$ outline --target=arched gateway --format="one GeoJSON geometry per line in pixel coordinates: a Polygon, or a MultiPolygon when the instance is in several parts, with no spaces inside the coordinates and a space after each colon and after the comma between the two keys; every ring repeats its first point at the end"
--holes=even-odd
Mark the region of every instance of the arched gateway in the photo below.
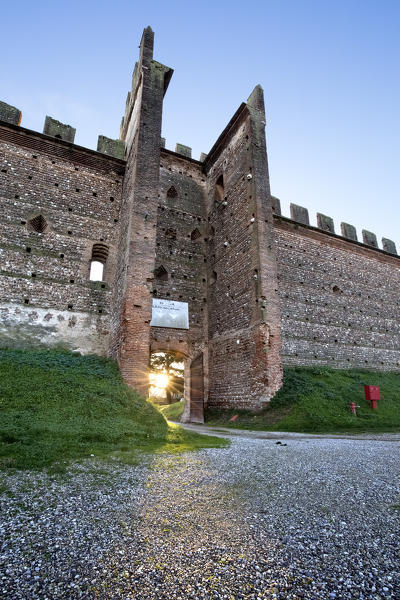
{"type": "Polygon", "coordinates": [[[184,394],[185,406],[182,421],[187,422],[204,423],[204,412],[206,405],[207,381],[205,377],[204,352],[200,352],[194,357],[188,347],[189,346],[181,341],[169,338],[164,341],[153,340],[151,344],[151,356],[155,353],[172,353],[178,361],[183,361],[184,367],[184,394]]]}

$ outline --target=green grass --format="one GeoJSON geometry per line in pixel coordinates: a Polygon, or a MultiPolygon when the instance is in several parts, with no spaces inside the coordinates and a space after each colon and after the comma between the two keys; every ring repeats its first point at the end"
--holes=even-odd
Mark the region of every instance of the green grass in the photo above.
{"type": "Polygon", "coordinates": [[[65,351],[32,351],[0,350],[0,467],[31,468],[41,468],[56,464],[60,470],[68,461],[91,457],[111,457],[133,463],[140,461],[143,452],[178,452],[197,449],[203,447],[219,447],[225,445],[225,441],[219,438],[196,435],[177,426],[169,426],[164,417],[156,408],[123,383],[117,367],[113,361],[95,356],[85,356],[65,351]]]}
{"type": "Polygon", "coordinates": [[[160,406],[160,412],[164,415],[166,419],[173,421],[179,421],[184,409],[184,402],[178,402],[168,405],[164,405],[160,406]]]}
{"type": "Polygon", "coordinates": [[[260,430],[304,432],[318,433],[387,432],[400,431],[400,374],[377,372],[370,372],[362,370],[337,370],[326,368],[285,368],[284,373],[284,385],[271,401],[270,405],[256,416],[248,411],[232,410],[225,411],[211,410],[206,411],[206,423],[211,425],[260,430]],[[364,384],[380,386],[381,396],[377,410],[372,411],[369,403],[364,398],[364,384]],[[349,403],[353,401],[361,407],[357,409],[357,416],[352,415],[349,403]],[[228,420],[236,413],[238,417],[234,424],[228,420]]]}

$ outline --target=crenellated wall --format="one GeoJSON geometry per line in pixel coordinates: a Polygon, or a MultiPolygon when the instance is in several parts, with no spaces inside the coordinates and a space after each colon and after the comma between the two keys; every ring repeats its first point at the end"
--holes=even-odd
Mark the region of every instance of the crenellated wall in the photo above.
{"type": "Polygon", "coordinates": [[[0,308],[2,315],[0,326],[0,342],[2,346],[23,347],[27,345],[40,346],[66,346],[74,350],[107,354],[108,346],[111,293],[114,281],[116,261],[116,244],[119,233],[119,214],[124,162],[108,159],[94,152],[20,128],[0,125],[0,202],[3,218],[0,227],[0,308]],[[103,242],[109,249],[104,282],[89,282],[89,272],[92,249],[95,242],[103,242]],[[32,225],[32,219],[42,218],[43,232],[36,231],[32,225]]]}
{"type": "Polygon", "coordinates": [[[275,215],[274,219],[280,299],[282,315],[282,360],[284,365],[326,365],[342,368],[356,367],[396,371],[400,369],[400,261],[392,241],[384,239],[384,246],[394,252],[378,249],[375,235],[369,232],[363,232],[364,243],[357,242],[356,228],[342,223],[341,230],[347,237],[335,235],[333,220],[318,214],[317,221],[321,229],[309,226],[307,210],[292,207],[292,217],[307,216],[303,223],[275,215]]]}
{"type": "Polygon", "coordinates": [[[75,129],[48,116],[41,134],[20,127],[21,111],[0,101],[0,202],[3,218],[0,224],[0,347],[65,347],[87,353],[107,354],[118,359],[125,382],[147,394],[150,351],[172,350],[185,359],[186,418],[190,418],[191,365],[194,361],[193,379],[199,387],[193,397],[211,406],[260,409],[282,385],[282,365],[323,365],[400,371],[400,258],[392,241],[383,237],[381,249],[374,234],[364,229],[359,242],[355,226],[341,222],[339,235],[331,218],[318,212],[317,227],[311,226],[307,209],[292,203],[289,218],[282,216],[279,199],[270,193],[265,136],[265,113],[262,89],[257,85],[247,102],[242,104],[208,153],[194,161],[190,147],[178,142],[174,152],[166,149],[161,133],[163,99],[173,71],[153,59],[153,33],[150,27],[144,30],[121,125],[120,140],[99,136],[97,152],[74,145],[75,129]],[[189,329],[150,327],[153,298],[186,302],[189,309],[189,329]],[[97,259],[104,265],[103,281],[89,281],[90,264],[97,259]]]}
{"type": "Polygon", "coordinates": [[[140,56],[133,73],[132,88],[128,95],[125,114],[121,124],[121,139],[125,141],[127,164],[127,171],[123,187],[124,224],[120,242],[119,257],[120,263],[117,287],[118,291],[117,304],[115,312],[118,327],[115,333],[117,356],[123,377],[132,386],[142,393],[147,395],[149,385],[148,374],[150,351],[150,323],[152,315],[152,283],[154,278],[160,168],[162,106],[165,93],[173,70],[153,60],[154,33],[149,26],[144,30],[140,46],[140,56]]]}

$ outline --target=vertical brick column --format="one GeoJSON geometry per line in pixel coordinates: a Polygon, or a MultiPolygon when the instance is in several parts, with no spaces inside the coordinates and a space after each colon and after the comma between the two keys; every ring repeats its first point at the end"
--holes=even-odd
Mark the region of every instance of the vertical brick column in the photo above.
{"type": "Polygon", "coordinates": [[[126,112],[121,128],[121,138],[125,140],[127,148],[127,168],[123,192],[123,215],[125,228],[120,242],[119,288],[116,293],[121,294],[120,319],[118,338],[118,358],[122,374],[126,382],[143,394],[147,394],[150,344],[150,325],[152,305],[151,291],[154,267],[157,211],[159,187],[160,144],[163,94],[171,73],[170,69],[153,60],[153,47],[154,35],[150,27],[144,30],[140,48],[140,59],[135,67],[132,90],[128,96],[126,112]]]}
{"type": "Polygon", "coordinates": [[[272,200],[270,195],[265,137],[265,115],[262,89],[257,85],[246,104],[242,104],[211,150],[205,163],[209,192],[209,219],[212,230],[208,252],[209,405],[260,410],[281,386],[282,376],[280,349],[280,317],[276,261],[274,242],[272,200]]]}
{"type": "Polygon", "coordinates": [[[257,293],[256,304],[252,319],[253,340],[255,341],[255,350],[251,367],[252,395],[258,397],[260,402],[267,401],[282,385],[281,340],[280,331],[281,327],[280,306],[278,290],[277,268],[274,239],[272,202],[270,190],[265,134],[265,108],[262,88],[258,85],[253,91],[247,102],[247,106],[250,114],[252,171],[252,189],[256,211],[256,225],[253,246],[254,257],[259,266],[257,275],[257,293]]]}

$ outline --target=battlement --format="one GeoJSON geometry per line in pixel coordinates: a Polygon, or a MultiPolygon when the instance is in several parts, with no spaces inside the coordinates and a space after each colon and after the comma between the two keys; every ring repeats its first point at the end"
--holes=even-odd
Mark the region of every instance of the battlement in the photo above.
{"type": "MultiPolygon", "coordinates": [[[[394,241],[384,237],[380,240],[383,247],[379,247],[376,234],[362,228],[362,241],[358,240],[357,230],[352,224],[341,222],[340,227],[341,237],[397,256],[397,249],[394,241]]],[[[61,122],[47,115],[43,127],[43,133],[48,136],[74,144],[76,129],[70,125],[61,122]]],[[[116,158],[125,159],[125,143],[123,139],[112,139],[102,135],[98,135],[97,152],[116,158]]],[[[21,110],[0,100],[0,121],[20,127],[23,115],[21,110]]],[[[136,63],[132,79],[132,92],[128,93],[125,116],[122,121],[121,129],[122,136],[126,127],[126,119],[132,114],[139,78],[138,63],[136,63]]],[[[291,203],[290,208],[290,219],[305,226],[310,226],[309,212],[307,208],[291,203]]],[[[330,217],[321,213],[317,213],[317,228],[328,233],[336,235],[334,220],[330,217]]],[[[142,52],[147,52],[149,60],[152,60],[152,51],[150,59],[150,46],[152,49],[152,32],[149,27],[144,33],[142,41],[142,52]]],[[[192,148],[177,141],[175,148],[175,153],[187,158],[192,158],[192,148]]],[[[279,197],[271,196],[273,212],[278,216],[282,216],[279,197]]],[[[160,147],[166,149],[166,138],[160,138],[160,147]]],[[[199,162],[205,162],[208,155],[202,151],[199,162]]],[[[168,82],[172,74],[173,70],[161,65],[168,73],[168,82]]]]}
{"type": "MultiPolygon", "coordinates": [[[[76,129],[70,125],[61,122],[48,115],[46,115],[42,133],[53,138],[74,144],[76,129]]],[[[121,139],[114,140],[102,135],[98,135],[97,152],[111,156],[115,158],[124,159],[125,151],[125,144],[121,139]]],[[[22,120],[22,111],[4,102],[0,101],[0,121],[12,125],[20,127],[22,120]]]]}
{"type": "MultiPolygon", "coordinates": [[[[395,242],[387,238],[382,238],[382,248],[379,247],[376,234],[367,230],[363,229],[361,233],[362,237],[362,241],[358,240],[357,231],[354,226],[345,222],[340,223],[341,234],[336,234],[335,229],[334,220],[330,217],[321,213],[317,213],[317,227],[312,229],[319,229],[329,234],[332,234],[338,237],[342,237],[350,241],[356,242],[374,249],[381,250],[389,254],[397,255],[397,251],[395,242]]],[[[290,206],[290,220],[308,227],[312,227],[310,224],[309,213],[307,208],[291,203],[290,206]]],[[[281,206],[279,198],[271,195],[273,212],[278,217],[284,217],[281,212],[281,206]]]]}
{"type": "Polygon", "coordinates": [[[203,163],[207,158],[208,154],[203,152],[200,153],[200,159],[193,159],[192,154],[192,148],[176,141],[175,150],[171,150],[166,147],[166,139],[162,136],[160,143],[161,148],[166,150],[170,152],[174,152],[175,154],[179,154],[185,158],[189,158],[198,162],[203,163]]]}
{"type": "MultiPolygon", "coordinates": [[[[43,127],[43,134],[74,144],[76,129],[70,125],[61,122],[47,115],[43,127]]],[[[122,139],[112,139],[100,134],[98,137],[97,148],[97,152],[121,159],[125,159],[125,141],[122,139]]],[[[4,102],[0,101],[0,121],[13,125],[21,126],[22,118],[22,111],[4,102]]],[[[192,148],[177,141],[174,152],[188,158],[192,158],[192,148]]],[[[128,92],[126,114],[132,110],[133,106],[132,93],[128,92]]],[[[161,148],[166,148],[166,142],[165,138],[161,138],[160,143],[161,148]]],[[[200,158],[200,162],[204,162],[208,155],[202,152],[200,158]]],[[[123,130],[123,126],[126,116],[122,120],[121,130],[123,130]]],[[[133,81],[137,78],[134,70],[133,81]]]]}

